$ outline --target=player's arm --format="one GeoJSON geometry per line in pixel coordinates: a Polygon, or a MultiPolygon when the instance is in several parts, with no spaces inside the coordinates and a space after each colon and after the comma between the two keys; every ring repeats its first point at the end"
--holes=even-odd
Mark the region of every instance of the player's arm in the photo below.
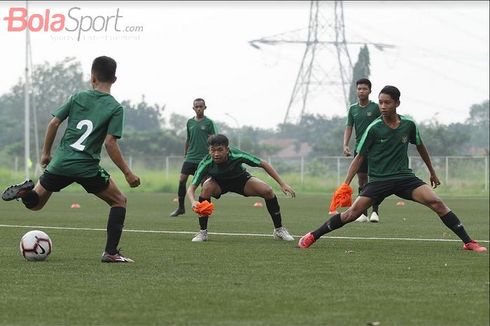
{"type": "Polygon", "coordinates": [[[45,136],[40,163],[42,168],[44,168],[48,165],[51,160],[51,151],[53,143],[57,133],[57,131],[62,121],[59,117],[53,117],[48,124],[45,136]]]}
{"type": "Polygon", "coordinates": [[[292,187],[291,187],[283,181],[275,169],[267,162],[263,160],[262,159],[259,166],[265,170],[280,186],[283,193],[292,197],[295,197],[295,192],[292,187]]]}
{"type": "Polygon", "coordinates": [[[128,183],[132,188],[136,187],[140,185],[140,178],[133,173],[130,169],[123,157],[121,151],[117,142],[117,138],[112,135],[107,134],[105,141],[105,147],[108,154],[111,159],[114,163],[121,171],[124,175],[128,183]]]}
{"type": "Polygon", "coordinates": [[[344,182],[349,185],[359,169],[362,164],[364,160],[364,155],[362,154],[358,154],[353,160],[350,165],[348,170],[346,178],[344,182]]]}
{"type": "Polygon", "coordinates": [[[420,156],[426,165],[428,169],[430,174],[430,179],[431,185],[434,189],[435,188],[439,185],[440,185],[440,181],[437,176],[431,162],[430,156],[427,149],[423,143],[419,143],[421,144],[416,145],[417,150],[420,156]]]}
{"type": "Polygon", "coordinates": [[[198,202],[195,198],[195,193],[198,186],[191,183],[187,190],[187,196],[189,199],[193,208],[198,204],[198,202]]]}
{"type": "Polygon", "coordinates": [[[186,140],[184,146],[184,158],[187,154],[189,146],[189,143],[187,139],[186,140]]]}
{"type": "Polygon", "coordinates": [[[343,152],[345,156],[350,156],[351,154],[349,146],[349,142],[352,134],[353,127],[348,125],[347,125],[344,132],[343,143],[343,152]]]}

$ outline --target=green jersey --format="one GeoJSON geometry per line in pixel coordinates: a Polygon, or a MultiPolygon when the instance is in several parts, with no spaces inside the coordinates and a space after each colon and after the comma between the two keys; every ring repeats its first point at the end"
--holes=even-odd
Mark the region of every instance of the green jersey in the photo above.
{"type": "Polygon", "coordinates": [[[366,107],[362,107],[357,103],[353,104],[349,107],[346,125],[351,127],[354,126],[356,137],[356,145],[358,144],[363,134],[367,128],[374,120],[380,116],[379,105],[374,102],[370,101],[366,107]]]}
{"type": "Polygon", "coordinates": [[[188,147],[184,162],[199,163],[208,153],[208,146],[207,141],[209,136],[217,133],[217,130],[212,120],[206,117],[201,120],[197,120],[193,118],[189,119],[186,126],[187,132],[187,137],[188,147]]]}
{"type": "Polygon", "coordinates": [[[230,148],[227,162],[218,165],[214,162],[209,154],[201,161],[192,180],[192,184],[196,186],[200,184],[204,176],[209,176],[221,181],[231,180],[240,176],[246,172],[246,169],[241,165],[244,163],[250,166],[255,167],[260,166],[261,161],[259,158],[235,148],[230,148]]]}
{"type": "Polygon", "coordinates": [[[363,135],[356,149],[356,151],[369,159],[368,173],[369,177],[369,181],[378,181],[408,177],[415,175],[409,167],[408,150],[408,142],[417,145],[423,144],[418,129],[414,121],[399,114],[400,124],[397,128],[393,129],[386,125],[381,117],[377,119],[369,125],[366,131],[363,135]]]}
{"type": "Polygon", "coordinates": [[[99,172],[100,153],[107,133],[117,138],[122,136],[124,110],[121,105],[109,94],[93,90],[88,90],[77,93],[70,97],[68,101],[54,112],[53,115],[62,121],[68,118],[67,127],[59,145],[51,161],[46,169],[50,173],[60,175],[79,177],[93,177],[99,172]]]}

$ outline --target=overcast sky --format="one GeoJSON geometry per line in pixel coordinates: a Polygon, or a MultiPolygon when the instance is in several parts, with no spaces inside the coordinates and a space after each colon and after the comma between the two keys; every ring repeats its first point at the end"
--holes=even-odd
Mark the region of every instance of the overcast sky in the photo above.
{"type": "MultiPolygon", "coordinates": [[[[93,57],[107,54],[118,61],[118,80],[113,89],[113,95],[120,101],[127,99],[138,102],[144,94],[147,102],[166,105],[165,118],[173,112],[192,117],[192,100],[198,96],[206,99],[208,107],[207,116],[232,126],[243,125],[272,128],[283,122],[305,48],[305,44],[290,44],[262,45],[260,49],[249,46],[249,41],[266,37],[287,40],[305,40],[309,17],[310,3],[289,1],[254,2],[250,1],[180,2],[176,1],[132,2],[28,2],[32,28],[42,30],[30,32],[33,64],[55,63],[68,56],[75,56],[88,74],[93,57]],[[45,16],[48,10],[49,22],[40,26],[41,17],[45,16]],[[60,25],[61,16],[65,17],[64,26],[60,25]],[[79,33],[80,25],[88,31],[79,33]]],[[[380,89],[387,84],[398,86],[401,91],[401,104],[398,113],[411,115],[420,122],[436,118],[442,123],[462,122],[467,118],[470,105],[489,99],[489,6],[487,1],[476,2],[440,1],[431,2],[349,1],[343,3],[345,32],[349,53],[354,65],[362,42],[368,43],[371,59],[372,100],[376,101],[380,89]],[[371,43],[381,43],[394,45],[381,51],[371,43]]],[[[25,32],[8,31],[8,27],[21,29],[22,19],[7,20],[11,8],[25,8],[25,2],[0,2],[0,41],[2,45],[0,94],[6,93],[24,75],[25,59],[25,32]]],[[[335,75],[339,68],[334,46],[327,46],[317,53],[317,63],[325,72],[324,85],[311,95],[305,112],[342,116],[346,114],[340,82],[335,75]]],[[[322,15],[333,23],[334,18],[333,1],[322,10],[322,15]]],[[[320,40],[333,41],[332,34],[324,34],[320,40]]],[[[300,106],[292,106],[292,115],[299,114],[300,106]]],[[[23,15],[19,9],[14,13],[18,17],[23,15]]]]}

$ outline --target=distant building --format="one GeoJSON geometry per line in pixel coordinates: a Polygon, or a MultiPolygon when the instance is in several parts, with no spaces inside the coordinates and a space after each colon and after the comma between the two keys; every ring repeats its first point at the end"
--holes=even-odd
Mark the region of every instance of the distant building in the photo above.
{"type": "Polygon", "coordinates": [[[268,156],[281,157],[285,158],[289,157],[308,156],[312,152],[312,148],[309,144],[304,142],[300,143],[296,140],[292,139],[267,139],[260,142],[261,145],[268,148],[260,153],[261,157],[265,158],[268,156]]]}

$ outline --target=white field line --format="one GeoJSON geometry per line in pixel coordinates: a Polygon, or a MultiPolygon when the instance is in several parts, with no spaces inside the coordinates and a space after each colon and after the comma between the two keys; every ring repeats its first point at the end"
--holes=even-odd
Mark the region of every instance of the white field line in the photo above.
{"type": "MultiPolygon", "coordinates": [[[[328,236],[324,238],[335,239],[360,240],[380,240],[403,241],[421,241],[444,242],[457,242],[462,241],[457,239],[438,239],[416,238],[381,237],[356,237],[328,236]]],[[[8,225],[0,224],[0,228],[18,228],[41,229],[69,230],[84,231],[101,231],[106,232],[106,228],[92,228],[76,227],[54,226],[28,225],[8,225]]],[[[173,234],[190,234],[194,235],[197,231],[181,231],[159,230],[144,230],[124,229],[124,232],[139,233],[173,234]]],[[[271,237],[271,234],[243,233],[213,232],[209,232],[209,234],[214,235],[235,236],[258,237],[271,237]]],[[[489,240],[478,240],[480,242],[488,244],[489,240]]],[[[295,237],[299,238],[299,235],[292,235],[295,237]]]]}

